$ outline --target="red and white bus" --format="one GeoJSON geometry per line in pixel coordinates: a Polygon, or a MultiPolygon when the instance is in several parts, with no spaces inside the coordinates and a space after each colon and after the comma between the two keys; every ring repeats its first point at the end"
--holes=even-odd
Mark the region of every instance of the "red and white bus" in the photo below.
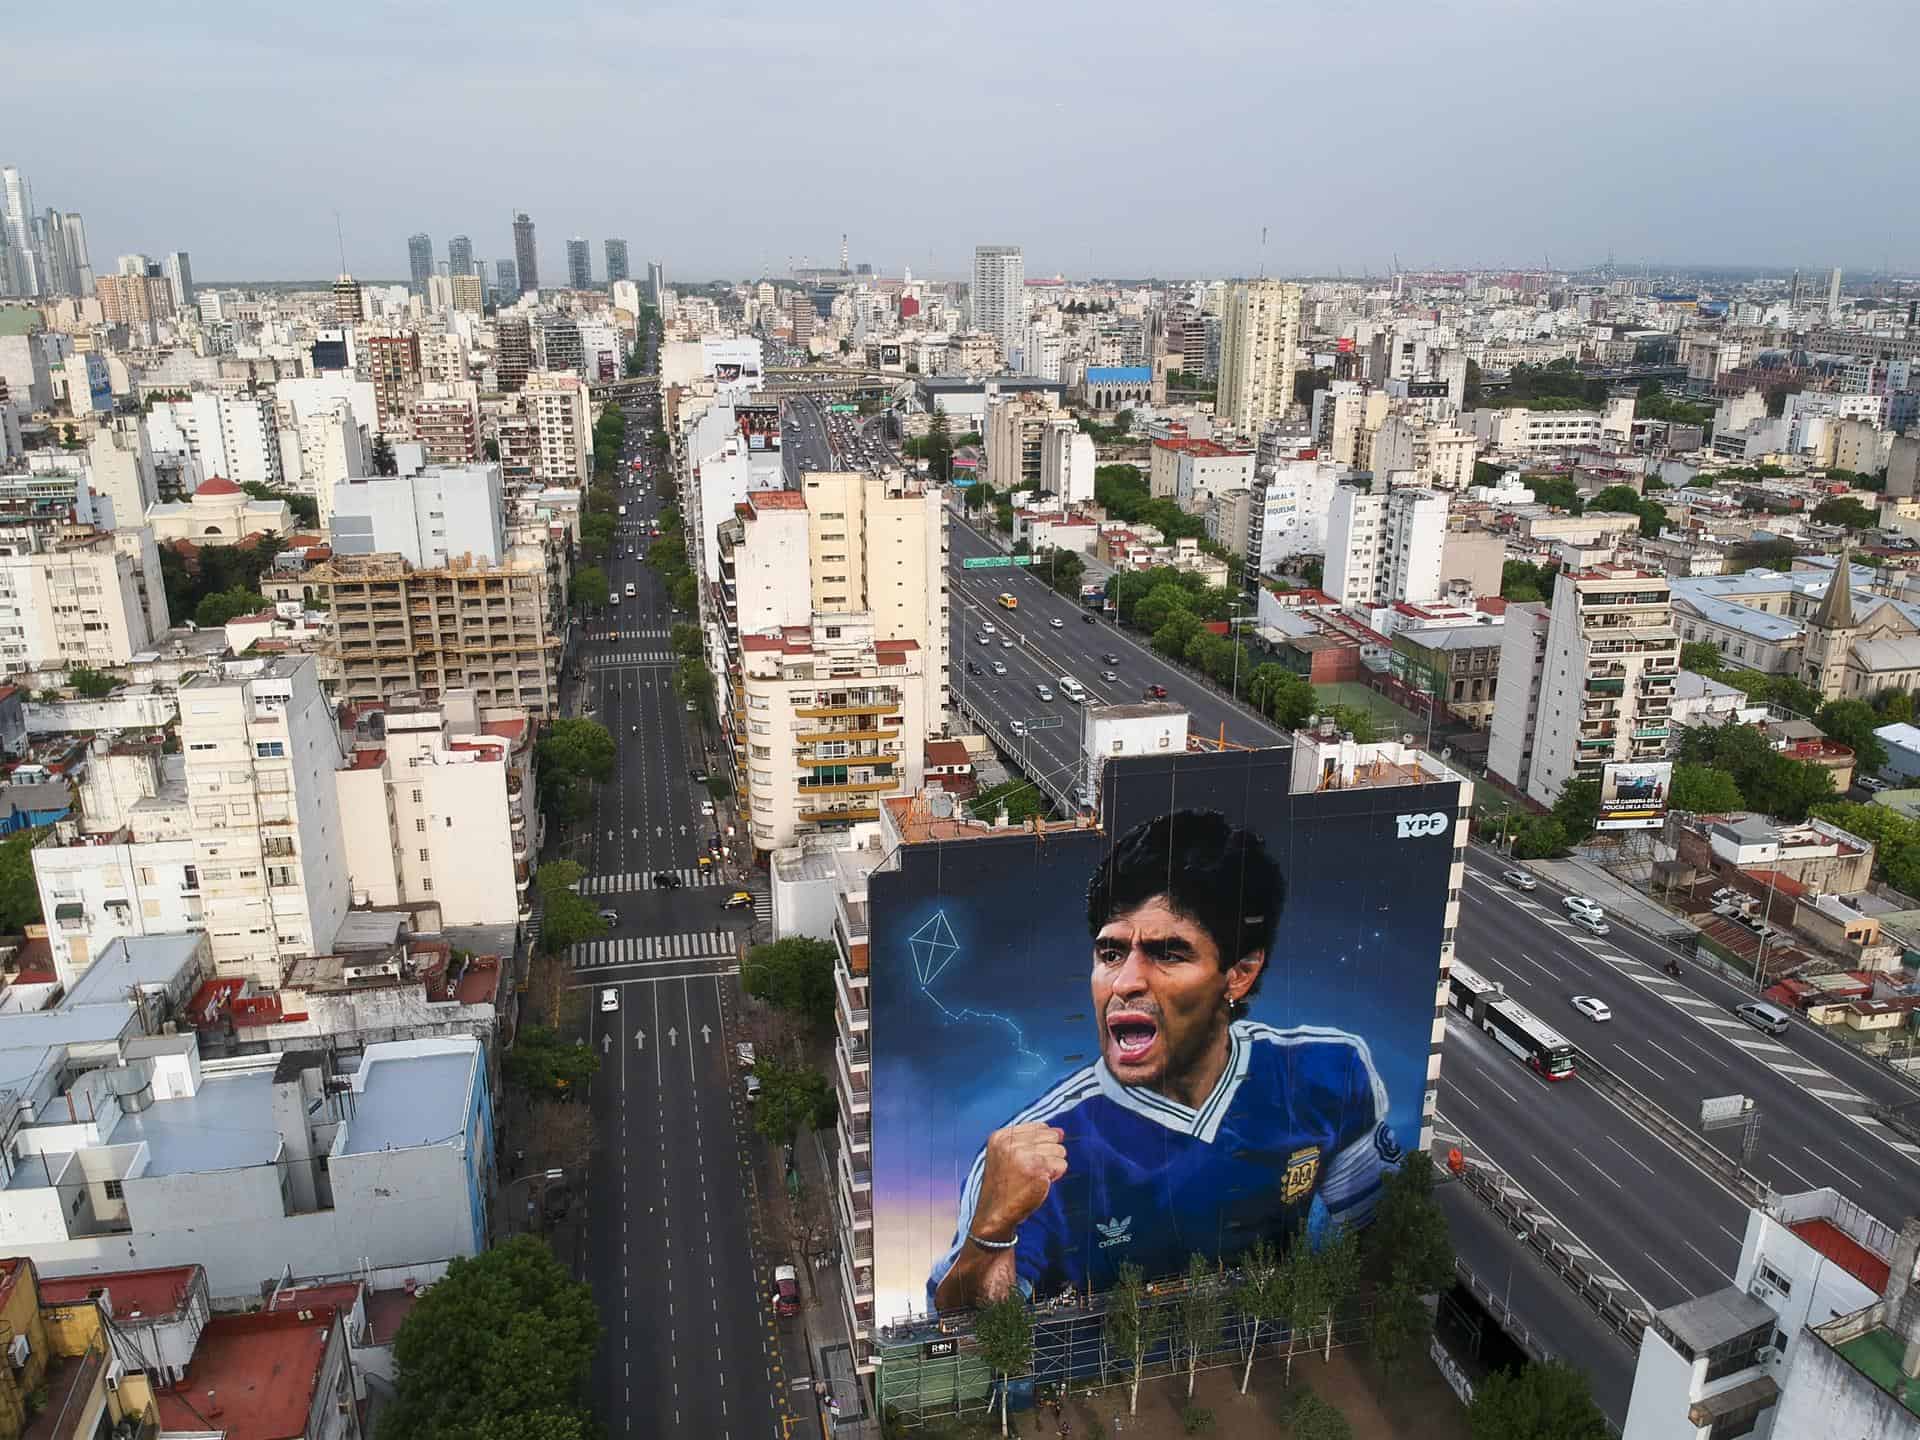
{"type": "Polygon", "coordinates": [[[1450,970],[1448,1002],[1513,1055],[1549,1081],[1562,1081],[1575,1075],[1575,1047],[1567,1039],[1510,997],[1498,986],[1456,959],[1450,970]]]}

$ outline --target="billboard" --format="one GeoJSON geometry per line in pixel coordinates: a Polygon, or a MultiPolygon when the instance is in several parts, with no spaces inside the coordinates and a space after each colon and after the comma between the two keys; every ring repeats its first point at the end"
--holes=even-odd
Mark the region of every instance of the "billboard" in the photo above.
{"type": "Polygon", "coordinates": [[[1674,765],[1668,761],[1645,763],[1610,763],[1603,768],[1597,830],[1657,829],[1663,824],[1674,765]]]}
{"type": "Polygon", "coordinates": [[[1015,1284],[1039,1298],[1110,1288],[1122,1262],[1155,1276],[1181,1271],[1192,1254],[1235,1257],[1257,1241],[1369,1220],[1384,1172],[1420,1141],[1459,793],[1457,780],[1289,793],[1290,749],[1117,757],[1105,767],[1096,829],[995,834],[900,849],[898,867],[870,877],[871,1107],[876,1323],[985,1302],[1015,1284]]]}

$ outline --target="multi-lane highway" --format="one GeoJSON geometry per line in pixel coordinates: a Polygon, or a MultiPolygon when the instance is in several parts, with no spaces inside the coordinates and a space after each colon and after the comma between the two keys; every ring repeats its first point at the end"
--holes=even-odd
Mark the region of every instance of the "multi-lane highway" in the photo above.
{"type": "Polygon", "coordinates": [[[629,411],[630,450],[646,461],[642,472],[622,471],[621,484],[628,515],[606,569],[622,600],[587,622],[585,702],[617,740],[615,778],[600,788],[576,854],[590,877],[580,888],[615,918],[605,938],[574,946],[573,962],[588,1005],[591,1042],[604,1058],[591,1090],[598,1142],[586,1217],[592,1281],[605,1332],[594,1378],[596,1409],[609,1434],[762,1438],[781,1433],[778,1410],[780,1322],[772,1320],[766,1262],[751,1245],[745,1103],[726,1032],[736,927],[750,923],[753,912],[721,908],[732,886],[714,881],[699,862],[711,849],[716,824],[692,775],[706,765],[695,729],[672,685],[671,627],[677,618],[645,560],[645,525],[661,506],[664,471],[643,443],[653,410],[637,405],[629,411]],[[692,882],[668,889],[654,882],[656,871],[692,882]]]}

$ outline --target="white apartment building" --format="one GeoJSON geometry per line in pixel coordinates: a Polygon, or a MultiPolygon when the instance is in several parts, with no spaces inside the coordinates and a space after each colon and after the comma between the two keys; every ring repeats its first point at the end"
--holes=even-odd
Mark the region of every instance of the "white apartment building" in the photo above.
{"type": "Polygon", "coordinates": [[[1680,641],[1674,625],[1667,577],[1622,565],[1559,573],[1550,607],[1510,606],[1507,612],[1489,750],[1489,769],[1544,806],[1553,804],[1568,779],[1598,779],[1609,762],[1657,760],[1666,753],[1680,641]]]}
{"type": "Polygon", "coordinates": [[[318,524],[323,531],[330,528],[334,487],[372,471],[371,448],[348,400],[338,398],[301,408],[293,425],[280,431],[284,482],[289,491],[312,495],[316,500],[318,524]]]}
{"type": "Polygon", "coordinates": [[[1285,560],[1297,555],[1324,555],[1327,551],[1327,521],[1342,480],[1351,475],[1349,468],[1321,459],[1278,461],[1267,475],[1256,479],[1250,498],[1247,566],[1248,574],[1274,573],[1285,560]]]}
{"type": "Polygon", "coordinates": [[[139,526],[151,505],[159,500],[158,478],[144,415],[115,415],[99,423],[88,444],[89,483],[92,489],[112,502],[116,527],[139,526]]]}
{"type": "Polygon", "coordinates": [[[1427,428],[1416,442],[1416,471],[1423,486],[1462,495],[1473,485],[1479,446],[1477,435],[1453,425],[1441,425],[1427,428]]]}
{"type": "Polygon", "coordinates": [[[408,477],[357,477],[334,488],[329,535],[335,552],[342,555],[397,553],[417,568],[439,568],[463,558],[487,565],[501,564],[507,549],[504,520],[505,498],[500,465],[491,462],[454,466],[431,465],[408,477]]]}
{"type": "Polygon", "coordinates": [[[576,375],[563,372],[531,371],[519,395],[521,410],[532,426],[532,481],[543,486],[585,485],[591,478],[592,440],[586,384],[576,375]]]}
{"type": "Polygon", "coordinates": [[[514,745],[528,734],[525,716],[489,727],[483,724],[472,692],[452,692],[441,707],[405,700],[384,710],[383,744],[356,748],[350,765],[335,774],[350,890],[354,904],[382,907],[429,901],[439,907],[443,925],[514,925],[526,899],[531,848],[528,813],[531,803],[527,746],[516,758],[514,745]]]}
{"type": "Polygon", "coordinates": [[[767,853],[795,843],[799,837],[873,821],[884,798],[916,794],[922,783],[927,735],[925,655],[915,639],[879,640],[872,617],[860,612],[815,613],[809,626],[741,636],[741,697],[747,732],[745,783],[738,788],[754,850],[767,853]]]}
{"type": "Polygon", "coordinates": [[[1917,1425],[1912,1412],[1901,1404],[1899,1363],[1920,1341],[1920,1315],[1908,1304],[1920,1242],[1920,1220],[1897,1232],[1830,1188],[1773,1197],[1750,1212],[1732,1286],[1659,1310],[1642,1336],[1623,1440],[1710,1440],[1719,1434],[1767,1437],[1912,1435],[1917,1425]]]}
{"type": "Polygon", "coordinates": [[[247,976],[268,987],[279,985],[285,960],[329,950],[349,905],[346,848],[334,775],[343,758],[330,704],[320,688],[313,657],[285,656],[257,662],[227,662],[220,673],[191,677],[179,686],[180,728],[203,913],[216,969],[222,975],[247,976]]]}
{"type": "Polygon", "coordinates": [[[1344,607],[1367,608],[1401,602],[1421,604],[1439,600],[1443,592],[1443,558],[1446,536],[1448,497],[1442,492],[1407,487],[1383,493],[1342,485],[1333,496],[1327,526],[1323,588],[1344,607]]]}
{"type": "Polygon", "coordinates": [[[82,527],[52,536],[21,528],[0,536],[0,669],[13,674],[27,669],[84,666],[107,669],[126,666],[135,655],[150,649],[171,624],[153,531],[143,528],[105,532],[82,527]]]}
{"type": "Polygon", "coordinates": [[[1025,280],[1023,251],[1019,246],[976,245],[971,296],[973,328],[990,335],[998,346],[1003,362],[1011,366],[1024,338],[1025,326],[1025,280]]]}
{"type": "Polygon", "coordinates": [[[1471,422],[1476,439],[1493,450],[1522,454],[1596,445],[1601,441],[1604,418],[1599,411],[1535,411],[1522,408],[1482,409],[1469,412],[1463,419],[1471,422]]]}
{"type": "Polygon", "coordinates": [[[1234,285],[1224,316],[1217,400],[1219,419],[1246,434],[1256,436],[1267,422],[1282,417],[1293,401],[1293,380],[1300,337],[1301,288],[1295,285],[1270,279],[1234,285]]]}
{"type": "Polygon", "coordinates": [[[1042,436],[1041,490],[1056,495],[1063,504],[1070,506],[1091,503],[1095,497],[1096,452],[1092,438],[1081,431],[1072,418],[1060,417],[1048,421],[1042,436]]]}
{"type": "Polygon", "coordinates": [[[205,475],[222,477],[237,484],[258,483],[279,487],[283,480],[278,429],[273,401],[240,393],[199,392],[190,401],[194,424],[194,453],[205,475]]]}

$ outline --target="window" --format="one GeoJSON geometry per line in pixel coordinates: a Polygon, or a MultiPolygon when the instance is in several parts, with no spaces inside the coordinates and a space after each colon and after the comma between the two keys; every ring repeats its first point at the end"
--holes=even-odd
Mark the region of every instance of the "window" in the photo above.
{"type": "Polygon", "coordinates": [[[430,850],[423,848],[417,852],[420,862],[425,863],[429,861],[430,857],[430,850]]]}
{"type": "Polygon", "coordinates": [[[1776,1290],[1784,1297],[1791,1295],[1792,1287],[1791,1280],[1763,1259],[1758,1265],[1758,1278],[1776,1290]]]}
{"type": "Polygon", "coordinates": [[[257,742],[255,747],[257,757],[262,758],[284,758],[286,753],[284,741],[276,740],[257,742]]]}
{"type": "Polygon", "coordinates": [[[411,792],[411,798],[413,803],[418,804],[423,802],[423,791],[419,788],[414,788],[411,792]]]}
{"type": "Polygon", "coordinates": [[[123,1198],[123,1181],[116,1179],[110,1179],[104,1182],[103,1190],[106,1198],[112,1200],[118,1200],[123,1198]]]}
{"type": "Polygon", "coordinates": [[[415,822],[416,832],[424,833],[427,828],[427,821],[423,818],[416,818],[415,822]]]}

